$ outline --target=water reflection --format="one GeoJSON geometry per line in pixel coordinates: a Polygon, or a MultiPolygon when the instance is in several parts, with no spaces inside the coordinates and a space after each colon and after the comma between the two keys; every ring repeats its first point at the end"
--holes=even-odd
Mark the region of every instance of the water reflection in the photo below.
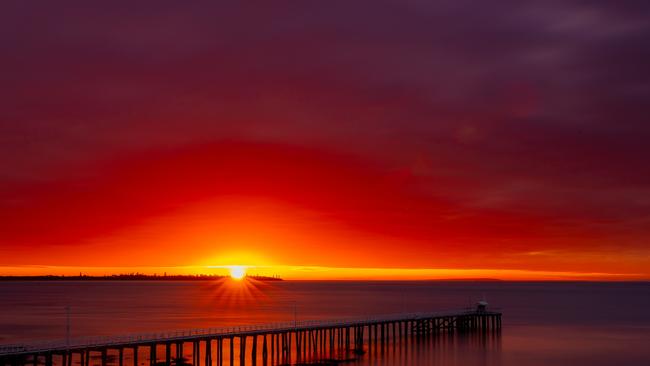
{"type": "Polygon", "coordinates": [[[472,332],[434,333],[428,336],[416,337],[409,337],[387,345],[371,348],[369,352],[357,360],[357,365],[429,365],[433,364],[448,365],[464,365],[468,364],[485,365],[500,365],[501,339],[501,332],[497,330],[488,332],[472,332]]]}

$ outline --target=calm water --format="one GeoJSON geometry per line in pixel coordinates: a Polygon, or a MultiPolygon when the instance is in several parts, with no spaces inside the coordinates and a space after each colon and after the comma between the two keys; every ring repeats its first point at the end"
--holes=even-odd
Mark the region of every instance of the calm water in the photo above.
{"type": "Polygon", "coordinates": [[[36,340],[65,338],[65,305],[71,306],[71,325],[73,337],[130,333],[286,321],[312,319],[319,319],[405,312],[446,310],[463,307],[485,296],[489,302],[504,312],[502,333],[484,336],[475,334],[434,337],[423,341],[409,340],[363,356],[352,364],[359,365],[520,365],[650,365],[650,283],[527,283],[469,282],[296,282],[284,281],[244,286],[210,282],[0,282],[0,343],[14,343],[36,340]]]}

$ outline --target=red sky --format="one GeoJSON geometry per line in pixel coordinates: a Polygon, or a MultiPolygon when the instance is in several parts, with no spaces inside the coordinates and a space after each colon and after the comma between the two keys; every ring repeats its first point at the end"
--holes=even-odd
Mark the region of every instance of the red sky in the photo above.
{"type": "Polygon", "coordinates": [[[8,2],[0,10],[1,75],[4,87],[0,91],[0,274],[210,271],[209,267],[245,263],[264,273],[280,273],[290,278],[440,278],[449,277],[650,279],[650,191],[648,105],[650,79],[644,71],[650,58],[645,42],[650,34],[650,24],[640,3],[622,2],[612,9],[608,2],[507,2],[480,6],[464,2],[332,2],[295,6],[186,4],[160,1],[151,6],[117,2],[101,5],[82,2],[65,9],[53,3],[8,2]]]}

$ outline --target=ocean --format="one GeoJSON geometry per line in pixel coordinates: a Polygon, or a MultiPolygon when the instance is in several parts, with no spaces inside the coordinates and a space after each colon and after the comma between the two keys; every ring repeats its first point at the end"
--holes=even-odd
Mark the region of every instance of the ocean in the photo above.
{"type": "Polygon", "coordinates": [[[360,356],[349,363],[356,365],[503,365],[515,366],[552,365],[582,366],[617,365],[650,365],[650,283],[542,282],[458,281],[445,282],[431,281],[388,282],[384,281],[284,281],[268,282],[246,281],[236,283],[226,281],[168,281],[46,281],[0,282],[0,344],[65,339],[68,310],[71,338],[140,333],[314,319],[329,319],[411,312],[427,312],[465,308],[484,298],[494,308],[504,312],[501,332],[441,334],[423,339],[406,339],[360,356]]]}

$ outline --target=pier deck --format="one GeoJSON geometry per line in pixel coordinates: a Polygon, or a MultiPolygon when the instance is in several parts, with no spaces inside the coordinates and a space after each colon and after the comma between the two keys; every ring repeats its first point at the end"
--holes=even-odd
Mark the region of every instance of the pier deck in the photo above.
{"type": "Polygon", "coordinates": [[[239,365],[245,365],[248,358],[253,366],[259,361],[263,364],[289,364],[294,356],[296,361],[303,361],[316,354],[323,356],[352,352],[361,353],[373,347],[383,347],[388,342],[408,336],[420,337],[444,331],[488,331],[501,329],[501,313],[497,311],[463,309],[459,310],[425,313],[394,314],[382,316],[318,321],[313,320],[219,328],[196,329],[159,333],[135,334],[120,336],[83,338],[61,341],[26,344],[0,345],[0,366],[34,365],[57,366],[72,366],[74,360],[75,365],[90,366],[95,359],[102,366],[112,363],[125,366],[125,350],[130,354],[128,366],[141,366],[138,360],[144,350],[148,351],[144,357],[150,366],[163,364],[168,366],[188,355],[182,350],[185,344],[192,344],[192,366],[211,366],[234,365],[234,354],[238,353],[239,365]],[[247,358],[246,346],[252,347],[247,358]],[[258,355],[258,345],[262,350],[258,355]],[[172,358],[172,347],[175,352],[172,358]]]}

